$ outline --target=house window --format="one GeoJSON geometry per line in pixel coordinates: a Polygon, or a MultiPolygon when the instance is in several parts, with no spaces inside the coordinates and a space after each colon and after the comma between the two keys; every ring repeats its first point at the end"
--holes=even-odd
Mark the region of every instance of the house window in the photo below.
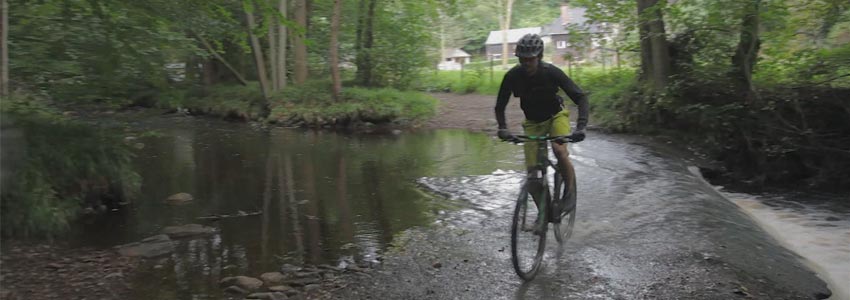
{"type": "Polygon", "coordinates": [[[561,49],[563,49],[567,47],[567,42],[565,41],[557,41],[556,48],[561,49]]]}

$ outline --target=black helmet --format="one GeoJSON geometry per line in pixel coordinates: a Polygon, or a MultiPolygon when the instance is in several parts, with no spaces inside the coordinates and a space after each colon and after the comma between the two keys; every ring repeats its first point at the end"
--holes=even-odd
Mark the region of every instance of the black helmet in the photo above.
{"type": "Polygon", "coordinates": [[[544,44],[542,40],[539,35],[535,34],[526,34],[518,41],[516,46],[515,53],[516,57],[535,57],[539,55],[543,52],[544,44]]]}

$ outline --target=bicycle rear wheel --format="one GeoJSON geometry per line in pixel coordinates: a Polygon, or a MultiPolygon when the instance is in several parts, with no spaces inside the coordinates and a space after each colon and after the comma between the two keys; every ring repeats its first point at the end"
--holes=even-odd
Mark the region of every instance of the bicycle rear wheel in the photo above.
{"type": "Polygon", "coordinates": [[[560,202],[557,206],[559,211],[559,215],[554,222],[554,234],[557,240],[561,245],[571,237],[575,221],[576,211],[576,185],[575,176],[571,176],[571,184],[568,186],[559,171],[555,175],[555,188],[554,199],[560,202]]]}
{"type": "Polygon", "coordinates": [[[540,226],[536,231],[533,229],[535,221],[538,215],[538,211],[533,199],[528,191],[527,182],[524,182],[519,195],[513,217],[511,236],[511,252],[513,265],[517,274],[524,280],[532,280],[536,275],[540,268],[545,248],[547,225],[548,223],[545,217],[542,218],[540,226]]]}

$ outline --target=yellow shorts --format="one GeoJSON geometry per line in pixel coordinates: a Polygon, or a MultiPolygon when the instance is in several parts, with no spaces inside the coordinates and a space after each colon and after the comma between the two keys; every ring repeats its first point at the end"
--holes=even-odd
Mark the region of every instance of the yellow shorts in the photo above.
{"type": "MultiPolygon", "coordinates": [[[[569,135],[571,131],[569,120],[569,110],[565,109],[548,120],[540,122],[534,122],[527,120],[522,123],[525,134],[531,136],[545,136],[543,135],[556,136],[569,135]]],[[[533,167],[537,165],[537,152],[538,142],[525,142],[524,147],[525,159],[527,168],[533,167]]]]}

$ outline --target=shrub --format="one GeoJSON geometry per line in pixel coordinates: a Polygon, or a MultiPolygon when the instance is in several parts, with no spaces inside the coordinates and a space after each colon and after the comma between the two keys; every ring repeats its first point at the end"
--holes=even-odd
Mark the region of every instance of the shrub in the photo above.
{"type": "Polygon", "coordinates": [[[133,198],[138,191],[140,182],[138,174],[134,172],[131,165],[132,151],[119,135],[107,130],[93,127],[64,118],[37,98],[22,96],[14,96],[3,100],[2,110],[4,138],[3,157],[10,162],[4,166],[1,212],[3,236],[51,236],[65,231],[71,221],[76,218],[84,205],[98,205],[102,203],[84,203],[86,196],[92,197],[92,192],[100,192],[95,198],[99,201],[101,194],[110,194],[123,199],[114,199],[120,201],[133,198]]]}
{"type": "Polygon", "coordinates": [[[264,100],[262,93],[257,82],[251,82],[246,86],[233,84],[225,85],[212,85],[205,94],[201,94],[186,96],[179,94],[161,98],[159,107],[176,109],[177,108],[188,108],[192,113],[206,114],[248,120],[262,119],[266,113],[266,100],[264,100]]]}
{"type": "Polygon", "coordinates": [[[331,92],[330,83],[326,81],[314,81],[299,87],[289,87],[276,95],[270,106],[271,111],[267,121],[291,124],[304,124],[313,126],[330,125],[347,125],[360,122],[410,124],[426,119],[435,113],[438,101],[427,95],[413,91],[400,91],[392,88],[370,89],[356,87],[344,88],[339,102],[334,101],[331,92]]]}

